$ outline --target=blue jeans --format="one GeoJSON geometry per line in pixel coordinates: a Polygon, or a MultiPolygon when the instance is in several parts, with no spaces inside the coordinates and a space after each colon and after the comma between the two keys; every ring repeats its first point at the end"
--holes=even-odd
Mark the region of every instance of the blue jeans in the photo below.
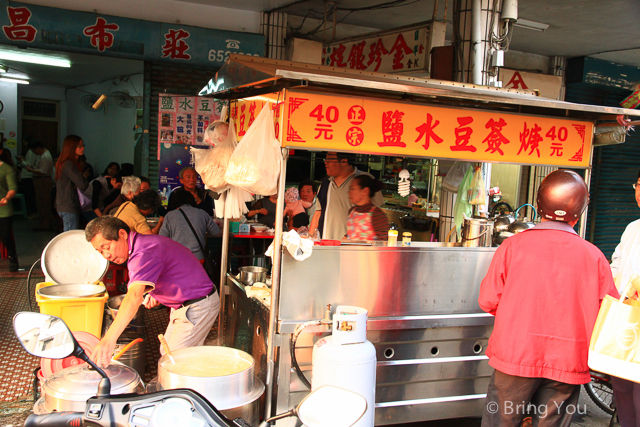
{"type": "Polygon", "coordinates": [[[80,222],[79,213],[62,212],[58,212],[58,214],[63,221],[63,231],[76,230],[80,228],[79,224],[80,222]]]}

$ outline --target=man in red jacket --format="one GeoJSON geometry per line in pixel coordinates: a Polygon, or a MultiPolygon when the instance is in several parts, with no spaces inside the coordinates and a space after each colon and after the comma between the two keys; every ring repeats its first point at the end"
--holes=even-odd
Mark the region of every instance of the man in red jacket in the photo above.
{"type": "Polygon", "coordinates": [[[569,426],[577,407],[580,385],[591,381],[587,364],[589,342],[602,299],[607,294],[618,297],[607,260],[598,248],[579,237],[573,228],[589,202],[587,185],[579,175],[569,170],[558,170],[548,175],[541,183],[537,197],[538,211],[543,221],[533,228],[509,238],[497,249],[488,272],[481,285],[479,303],[483,310],[495,316],[494,327],[486,353],[495,371],[489,384],[482,426],[519,426],[527,414],[534,417],[534,426],[569,426]]]}

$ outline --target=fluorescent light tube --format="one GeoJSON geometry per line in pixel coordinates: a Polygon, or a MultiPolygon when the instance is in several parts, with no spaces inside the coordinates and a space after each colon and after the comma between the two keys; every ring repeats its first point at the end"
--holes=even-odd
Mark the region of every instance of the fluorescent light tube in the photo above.
{"type": "Polygon", "coordinates": [[[65,59],[27,53],[6,51],[0,50],[0,59],[7,60],[30,63],[45,65],[55,66],[59,67],[70,68],[71,64],[69,60],[65,59]]]}
{"type": "Polygon", "coordinates": [[[524,19],[518,19],[517,21],[513,23],[514,26],[523,28],[536,31],[545,31],[549,26],[549,24],[546,24],[528,20],[524,19]]]}
{"type": "Polygon", "coordinates": [[[29,81],[20,79],[16,79],[5,77],[0,77],[0,81],[15,83],[20,84],[29,84],[29,81]]]}

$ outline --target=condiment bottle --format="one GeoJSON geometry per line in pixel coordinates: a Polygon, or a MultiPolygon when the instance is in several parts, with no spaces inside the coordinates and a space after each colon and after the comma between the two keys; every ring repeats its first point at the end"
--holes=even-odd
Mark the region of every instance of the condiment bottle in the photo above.
{"type": "Polygon", "coordinates": [[[403,235],[402,246],[409,246],[411,245],[412,233],[408,232],[404,232],[403,235]]]}
{"type": "Polygon", "coordinates": [[[388,246],[394,246],[394,248],[397,244],[398,231],[396,230],[389,230],[388,233],[388,246]]]}

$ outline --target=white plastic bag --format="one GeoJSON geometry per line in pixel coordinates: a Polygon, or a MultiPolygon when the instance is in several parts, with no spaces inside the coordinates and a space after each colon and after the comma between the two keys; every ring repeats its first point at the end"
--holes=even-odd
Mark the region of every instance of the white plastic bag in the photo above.
{"type": "Polygon", "coordinates": [[[230,158],[225,176],[225,180],[233,186],[241,188],[251,193],[266,196],[276,194],[278,178],[282,160],[279,141],[275,137],[275,130],[273,120],[273,112],[271,108],[271,104],[267,102],[240,142],[230,158]]]}
{"type": "MultiPolygon", "coordinates": [[[[293,258],[298,261],[302,261],[311,256],[313,249],[314,243],[311,239],[303,238],[294,230],[282,233],[282,246],[284,246],[293,258]]],[[[266,256],[273,257],[274,249],[274,243],[272,242],[265,253],[266,256]]]]}
{"type": "Polygon", "coordinates": [[[442,187],[446,190],[450,192],[456,193],[461,182],[467,170],[471,165],[467,162],[456,162],[450,169],[442,182],[442,187]]]}
{"type": "Polygon", "coordinates": [[[253,199],[250,193],[235,187],[230,187],[228,190],[221,194],[219,198],[214,201],[215,205],[215,209],[214,211],[217,218],[225,218],[234,219],[241,218],[244,214],[248,212],[246,202],[250,201],[253,199]]]}
{"type": "Polygon", "coordinates": [[[195,168],[201,178],[207,189],[220,193],[228,189],[229,185],[225,179],[225,175],[229,161],[237,145],[237,141],[233,119],[229,123],[217,121],[210,124],[205,132],[208,136],[209,140],[216,138],[214,148],[205,149],[191,148],[191,153],[195,164],[195,168]]]}

